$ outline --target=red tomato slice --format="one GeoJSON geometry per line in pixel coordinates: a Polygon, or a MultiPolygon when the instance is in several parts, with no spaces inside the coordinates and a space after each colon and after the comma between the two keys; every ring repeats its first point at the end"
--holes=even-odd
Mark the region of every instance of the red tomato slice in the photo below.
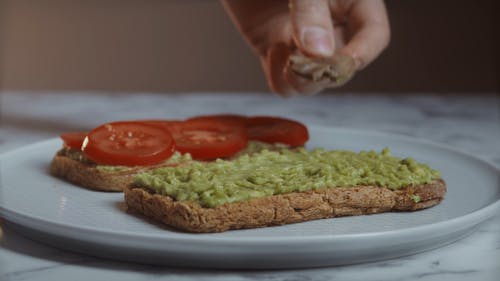
{"type": "Polygon", "coordinates": [[[205,160],[227,157],[231,156],[247,146],[248,139],[246,129],[244,125],[230,124],[214,120],[204,119],[195,119],[182,122],[171,123],[168,125],[176,144],[176,149],[182,153],[190,153],[194,159],[205,160]]]}
{"type": "Polygon", "coordinates": [[[96,128],[89,133],[83,148],[84,153],[98,164],[134,166],[151,165],[157,164],[169,158],[175,152],[175,143],[169,131],[163,128],[140,122],[130,122],[125,121],[104,124],[96,128]]]}
{"type": "Polygon", "coordinates": [[[89,132],[70,132],[68,133],[64,133],[60,136],[66,146],[73,149],[80,150],[81,150],[82,145],[84,140],[88,133],[89,132]]]}
{"type": "Polygon", "coordinates": [[[300,123],[299,122],[288,119],[276,117],[258,116],[248,118],[247,122],[248,136],[250,140],[256,140],[268,143],[281,143],[289,145],[293,147],[296,146],[302,146],[308,141],[309,137],[307,127],[300,123]]]}

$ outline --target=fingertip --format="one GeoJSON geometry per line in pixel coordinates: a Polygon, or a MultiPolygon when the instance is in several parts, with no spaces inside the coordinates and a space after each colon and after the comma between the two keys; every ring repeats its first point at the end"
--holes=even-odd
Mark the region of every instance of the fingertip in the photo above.
{"type": "Polygon", "coordinates": [[[348,20],[353,27],[352,35],[347,44],[339,51],[355,59],[357,71],[363,69],[379,56],[381,52],[387,48],[389,44],[391,36],[391,32],[386,10],[383,0],[374,1],[360,1],[355,3],[351,10],[350,16],[348,20]]]}
{"type": "Polygon", "coordinates": [[[388,39],[385,38],[380,31],[375,29],[375,27],[368,27],[370,28],[363,29],[356,33],[352,39],[343,48],[339,50],[339,53],[349,56],[354,59],[356,70],[361,70],[365,68],[381,54],[384,49],[386,49],[389,43],[388,39]]]}

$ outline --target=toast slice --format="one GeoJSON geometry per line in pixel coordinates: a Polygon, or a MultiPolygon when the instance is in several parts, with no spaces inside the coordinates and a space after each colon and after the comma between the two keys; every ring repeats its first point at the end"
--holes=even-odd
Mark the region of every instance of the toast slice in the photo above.
{"type": "Polygon", "coordinates": [[[177,155],[174,160],[152,166],[137,166],[133,167],[117,166],[106,166],[98,165],[89,159],[80,151],[64,147],[56,153],[52,160],[50,167],[50,173],[55,176],[84,187],[98,191],[121,192],[128,186],[133,183],[133,179],[136,174],[150,169],[181,164],[180,163],[185,159],[181,156],[177,155]]]}
{"type": "Polygon", "coordinates": [[[446,184],[441,178],[426,184],[407,187],[395,190],[383,187],[371,186],[337,187],[282,194],[263,197],[232,203],[227,203],[214,208],[203,207],[194,202],[186,201],[175,201],[172,197],[158,194],[148,188],[130,186],[124,189],[125,200],[129,209],[142,214],[155,220],[184,231],[201,233],[208,232],[220,232],[234,229],[255,228],[295,223],[318,219],[346,216],[372,214],[393,211],[413,211],[431,207],[440,203],[443,199],[446,192],[446,184]]]}
{"type": "Polygon", "coordinates": [[[300,148],[273,151],[263,150],[252,155],[246,155],[230,160],[220,160],[213,162],[195,162],[181,167],[160,169],[137,175],[132,185],[125,188],[125,201],[128,208],[167,225],[189,232],[220,232],[233,229],[254,228],[302,222],[311,220],[344,216],[372,214],[393,211],[414,211],[434,206],[443,200],[446,192],[446,185],[439,172],[410,158],[392,157],[389,149],[384,149],[379,154],[374,151],[363,151],[359,152],[321,149],[308,150],[300,148]]]}
{"type": "Polygon", "coordinates": [[[51,163],[50,170],[51,174],[68,181],[87,188],[99,191],[123,191],[124,188],[133,182],[133,177],[140,169],[131,169],[112,171],[98,169],[96,165],[77,160],[66,155],[62,149],[54,157],[51,163]]]}

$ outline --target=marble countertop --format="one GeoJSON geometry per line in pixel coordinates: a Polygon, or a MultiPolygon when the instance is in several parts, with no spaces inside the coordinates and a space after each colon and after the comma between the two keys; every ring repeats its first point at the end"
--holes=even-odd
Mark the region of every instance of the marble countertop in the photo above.
{"type": "MultiPolygon", "coordinates": [[[[383,131],[426,139],[453,147],[476,155],[500,167],[500,100],[498,95],[434,95],[430,94],[396,95],[371,94],[367,95],[345,94],[323,95],[285,99],[266,94],[219,94],[209,93],[189,94],[107,93],[85,92],[51,93],[3,92],[0,97],[1,106],[0,153],[41,140],[56,137],[60,132],[84,130],[109,120],[144,118],[181,118],[199,114],[227,112],[246,114],[260,114],[288,116],[310,124],[383,131]]],[[[428,252],[396,259],[356,265],[308,269],[286,270],[207,270],[172,268],[126,263],[96,258],[63,251],[27,239],[4,223],[0,229],[0,280],[160,280],[363,280],[497,280],[500,276],[500,213],[484,223],[471,235],[450,245],[428,252]]]]}

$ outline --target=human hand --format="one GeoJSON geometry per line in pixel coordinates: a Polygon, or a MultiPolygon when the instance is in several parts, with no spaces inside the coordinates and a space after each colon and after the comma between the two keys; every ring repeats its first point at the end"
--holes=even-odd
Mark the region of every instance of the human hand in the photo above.
{"type": "Polygon", "coordinates": [[[383,0],[223,0],[223,4],[240,31],[259,56],[270,88],[280,95],[287,96],[299,93],[308,94],[317,93],[326,88],[338,86],[346,81],[358,70],[362,69],[376,58],[388,45],[390,38],[389,22],[383,0]]]}

